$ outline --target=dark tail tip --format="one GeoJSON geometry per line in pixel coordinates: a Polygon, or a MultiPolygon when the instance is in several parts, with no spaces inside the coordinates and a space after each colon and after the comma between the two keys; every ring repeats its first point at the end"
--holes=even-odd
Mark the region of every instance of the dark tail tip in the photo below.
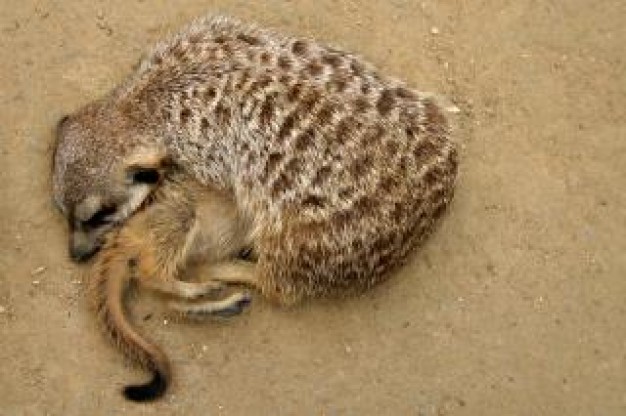
{"type": "Polygon", "coordinates": [[[155,400],[161,397],[165,392],[167,388],[167,380],[160,372],[154,372],[154,375],[151,381],[145,384],[139,385],[129,385],[124,388],[123,393],[126,399],[137,402],[146,402],[155,400]]]}

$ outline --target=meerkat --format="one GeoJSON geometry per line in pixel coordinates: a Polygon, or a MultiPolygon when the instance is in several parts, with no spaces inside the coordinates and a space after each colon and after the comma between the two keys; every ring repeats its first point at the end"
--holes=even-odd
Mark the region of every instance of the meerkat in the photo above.
{"type": "Polygon", "coordinates": [[[225,258],[209,277],[218,282],[247,284],[258,289],[267,298],[281,304],[292,304],[304,298],[348,294],[362,291],[385,279],[430,232],[451,202],[457,174],[458,157],[445,110],[431,94],[417,92],[397,80],[381,75],[373,66],[355,55],[306,39],[287,36],[222,17],[200,19],[170,39],[158,44],[141,62],[135,72],[109,94],[60,120],[54,157],[53,192],[56,203],[68,219],[71,231],[70,254],[75,261],[84,261],[97,252],[112,229],[127,222],[163,184],[168,167],[175,166],[203,186],[221,192],[231,200],[243,233],[241,248],[251,247],[257,259],[253,266],[225,258]]]}

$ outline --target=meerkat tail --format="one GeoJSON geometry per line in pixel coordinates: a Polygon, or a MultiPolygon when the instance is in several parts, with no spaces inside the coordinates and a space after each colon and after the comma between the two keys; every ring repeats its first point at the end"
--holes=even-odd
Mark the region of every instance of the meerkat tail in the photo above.
{"type": "Polygon", "coordinates": [[[97,261],[95,277],[93,276],[91,291],[95,309],[106,332],[114,341],[123,354],[134,362],[153,373],[153,378],[145,384],[131,385],[125,387],[123,393],[126,398],[132,401],[141,402],[155,400],[164,395],[171,378],[171,368],[168,358],[160,348],[145,338],[132,326],[127,317],[124,302],[125,295],[132,277],[130,269],[132,260],[122,253],[112,256],[104,249],[97,261]]]}

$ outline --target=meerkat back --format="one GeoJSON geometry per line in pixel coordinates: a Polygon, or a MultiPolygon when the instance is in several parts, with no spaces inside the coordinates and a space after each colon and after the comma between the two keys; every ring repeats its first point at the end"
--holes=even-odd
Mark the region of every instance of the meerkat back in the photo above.
{"type": "Polygon", "coordinates": [[[165,116],[179,135],[171,148],[185,167],[210,184],[222,183],[232,191],[239,209],[252,218],[259,253],[260,286],[267,296],[287,304],[305,297],[348,293],[363,290],[382,280],[430,232],[451,201],[457,170],[457,154],[444,110],[430,94],[418,93],[396,80],[385,77],[358,56],[309,40],[290,37],[220,17],[200,21],[173,39],[160,45],[145,62],[145,74],[167,65],[206,69],[206,77],[185,78],[184,94],[178,94],[165,116]]]}
{"type": "Polygon", "coordinates": [[[93,110],[101,116],[89,116],[90,121],[115,117],[123,119],[124,130],[109,133],[129,148],[141,136],[140,147],[163,148],[173,162],[205,185],[223,190],[231,196],[239,212],[250,220],[268,295],[280,289],[279,299],[288,303],[306,296],[319,296],[365,289],[380,281],[428,234],[451,201],[457,170],[457,153],[443,108],[429,95],[412,90],[401,82],[382,75],[371,65],[355,55],[306,39],[291,37],[226,18],[203,18],[168,40],[161,43],[143,60],[136,73],[93,110]]]}

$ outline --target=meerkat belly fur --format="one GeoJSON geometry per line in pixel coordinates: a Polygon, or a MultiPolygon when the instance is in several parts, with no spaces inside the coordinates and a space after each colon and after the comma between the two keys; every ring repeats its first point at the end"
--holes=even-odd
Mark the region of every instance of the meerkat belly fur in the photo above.
{"type": "Polygon", "coordinates": [[[305,297],[349,294],[366,289],[383,280],[431,230],[451,201],[457,170],[457,154],[444,110],[431,95],[412,90],[399,81],[382,76],[372,66],[352,54],[305,39],[290,37],[221,17],[201,19],[172,38],[156,46],[126,81],[106,96],[59,122],[53,182],[55,200],[69,221],[72,232],[70,246],[73,257],[79,261],[96,252],[114,225],[124,223],[161,185],[169,167],[174,165],[203,185],[231,197],[243,235],[240,243],[252,246],[258,259],[253,268],[240,269],[236,264],[221,264],[211,279],[244,282],[259,289],[264,296],[282,304],[291,304],[305,297]]]}

